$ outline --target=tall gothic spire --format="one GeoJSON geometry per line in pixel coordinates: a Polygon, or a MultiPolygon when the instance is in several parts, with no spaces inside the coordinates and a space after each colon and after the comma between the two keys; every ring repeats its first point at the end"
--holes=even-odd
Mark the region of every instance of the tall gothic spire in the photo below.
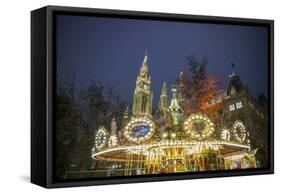
{"type": "Polygon", "coordinates": [[[165,113],[168,109],[168,103],[169,103],[167,86],[166,87],[166,82],[163,82],[162,91],[161,95],[160,96],[159,106],[159,110],[161,113],[165,113]]]}
{"type": "Polygon", "coordinates": [[[109,144],[109,147],[113,147],[117,145],[118,142],[117,137],[117,124],[114,117],[113,118],[111,122],[111,133],[108,144],[109,144]]]}
{"type": "Polygon", "coordinates": [[[148,54],[146,50],[145,55],[140,71],[140,73],[145,73],[149,74],[149,65],[148,54]]]}
{"type": "Polygon", "coordinates": [[[146,53],[141,67],[140,69],[140,73],[137,78],[136,82],[136,86],[134,94],[134,96],[133,107],[132,112],[135,116],[135,114],[144,113],[150,115],[151,115],[152,111],[152,106],[153,92],[151,86],[151,76],[149,72],[149,63],[147,53],[146,53]]]}
{"type": "Polygon", "coordinates": [[[177,86],[178,88],[177,87],[178,96],[178,100],[181,106],[182,104],[183,106],[184,101],[185,85],[185,75],[183,71],[181,71],[179,75],[177,86]]]}
{"type": "Polygon", "coordinates": [[[111,136],[116,136],[117,134],[117,124],[114,117],[113,118],[111,122],[111,136]]]}
{"type": "Polygon", "coordinates": [[[167,88],[165,80],[163,83],[162,90],[162,95],[166,95],[167,97],[167,88]]]}

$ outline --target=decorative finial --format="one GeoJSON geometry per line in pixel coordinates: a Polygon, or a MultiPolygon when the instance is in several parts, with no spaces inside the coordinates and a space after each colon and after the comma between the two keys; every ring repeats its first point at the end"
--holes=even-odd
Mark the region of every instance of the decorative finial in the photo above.
{"type": "Polygon", "coordinates": [[[123,115],[123,118],[127,118],[125,119],[129,118],[129,106],[126,106],[126,108],[123,115]]]}
{"type": "Polygon", "coordinates": [[[165,80],[163,83],[162,90],[163,91],[167,91],[167,88],[165,80]]]}
{"type": "Polygon", "coordinates": [[[148,72],[149,71],[148,68],[148,53],[146,49],[145,54],[142,66],[140,70],[142,72],[148,72]]]}
{"type": "Polygon", "coordinates": [[[177,88],[175,84],[172,84],[171,87],[172,94],[173,98],[177,98],[177,88]]]}
{"type": "Polygon", "coordinates": [[[184,76],[184,72],[182,71],[180,71],[180,77],[184,76]]]}
{"type": "Polygon", "coordinates": [[[111,122],[111,135],[116,135],[117,129],[117,124],[114,117],[113,118],[111,122]]]}
{"type": "Polygon", "coordinates": [[[232,62],[231,61],[232,74],[235,74],[235,68],[236,64],[235,64],[232,62]]]}

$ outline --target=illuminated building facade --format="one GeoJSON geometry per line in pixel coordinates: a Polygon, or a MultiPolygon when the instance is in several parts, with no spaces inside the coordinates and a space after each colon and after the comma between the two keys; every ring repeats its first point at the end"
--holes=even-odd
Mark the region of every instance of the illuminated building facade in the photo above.
{"type": "Polygon", "coordinates": [[[179,90],[181,89],[173,85],[171,87],[172,97],[169,101],[168,94],[168,88],[164,81],[158,105],[158,116],[152,115],[152,109],[153,91],[151,85],[151,76],[149,72],[148,58],[146,54],[140,72],[137,78],[133,101],[132,113],[131,115],[128,107],[123,116],[122,128],[117,133],[117,125],[113,118],[110,131],[101,126],[96,133],[95,144],[92,151],[92,159],[103,162],[100,172],[107,173],[99,176],[115,176],[188,172],[239,169],[263,167],[266,163],[266,159],[256,157],[258,149],[266,149],[266,147],[259,148],[259,145],[266,145],[265,138],[266,140],[267,120],[266,115],[263,109],[257,105],[255,100],[241,82],[238,76],[233,73],[229,77],[229,85],[227,92],[219,91],[217,95],[209,101],[203,112],[190,113],[186,113],[181,106],[184,102],[179,90]]]}
{"type": "Polygon", "coordinates": [[[258,166],[263,167],[267,167],[268,143],[268,128],[269,130],[268,121],[268,116],[267,112],[266,107],[262,107],[257,101],[251,94],[249,90],[240,80],[239,76],[233,73],[229,77],[229,85],[227,89],[227,96],[224,100],[223,118],[223,122],[224,126],[229,127],[231,126],[231,121],[240,119],[246,125],[250,143],[253,148],[256,148],[256,155],[258,166]]]}
{"type": "Polygon", "coordinates": [[[132,113],[135,115],[144,113],[150,115],[152,114],[152,108],[153,92],[151,86],[151,76],[149,70],[149,63],[147,54],[146,54],[138,76],[136,81],[136,85],[134,94],[133,103],[132,113]]]}

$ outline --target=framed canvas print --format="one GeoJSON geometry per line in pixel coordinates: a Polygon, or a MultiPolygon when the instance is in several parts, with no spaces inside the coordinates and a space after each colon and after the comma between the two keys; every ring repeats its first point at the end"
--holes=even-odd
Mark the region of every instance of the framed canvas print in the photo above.
{"type": "Polygon", "coordinates": [[[31,123],[31,182],[48,188],[123,183],[219,177],[247,175],[268,174],[273,173],[273,53],[273,20],[231,18],[143,12],[48,6],[31,12],[31,102],[32,106],[31,123]]]}

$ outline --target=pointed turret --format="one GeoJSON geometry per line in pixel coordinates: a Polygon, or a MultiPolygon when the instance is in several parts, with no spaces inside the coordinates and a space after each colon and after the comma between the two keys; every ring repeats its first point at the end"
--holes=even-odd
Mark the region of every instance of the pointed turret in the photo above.
{"type": "Polygon", "coordinates": [[[111,124],[111,136],[116,136],[117,132],[117,124],[114,117],[113,118],[111,124]]]}
{"type": "Polygon", "coordinates": [[[149,65],[148,56],[146,52],[145,55],[142,65],[142,66],[140,70],[140,72],[144,72],[149,73],[149,65]]]}
{"type": "Polygon", "coordinates": [[[109,140],[109,147],[113,147],[117,145],[118,142],[117,137],[117,124],[114,117],[113,118],[111,122],[111,134],[109,140]]]}
{"type": "Polygon", "coordinates": [[[227,94],[228,96],[232,96],[237,94],[239,93],[245,88],[242,83],[238,75],[236,75],[233,71],[229,76],[229,84],[227,90],[227,94]]]}
{"type": "Polygon", "coordinates": [[[172,89],[172,97],[169,107],[169,111],[173,112],[177,112],[180,111],[180,106],[178,100],[177,91],[177,87],[173,85],[171,91],[172,89]]]}
{"type": "Polygon", "coordinates": [[[178,82],[177,80],[177,84],[178,90],[177,88],[178,96],[178,100],[180,105],[183,105],[184,101],[185,80],[185,76],[183,71],[181,71],[179,75],[178,82]]]}
{"type": "Polygon", "coordinates": [[[163,83],[162,90],[162,94],[167,95],[167,88],[165,80],[163,83]]]}
{"type": "Polygon", "coordinates": [[[129,120],[129,107],[127,106],[123,115],[122,124],[122,128],[123,128],[128,124],[129,120]]]}
{"type": "Polygon", "coordinates": [[[158,106],[160,113],[165,114],[165,113],[168,109],[169,100],[168,97],[168,92],[166,84],[166,82],[164,82],[162,88],[162,92],[160,96],[159,106],[158,106]]]}
{"type": "Polygon", "coordinates": [[[176,126],[180,125],[180,124],[182,121],[181,108],[178,101],[177,91],[177,87],[174,85],[173,84],[172,89],[173,97],[172,97],[169,108],[169,111],[172,116],[173,125],[176,126]]]}

